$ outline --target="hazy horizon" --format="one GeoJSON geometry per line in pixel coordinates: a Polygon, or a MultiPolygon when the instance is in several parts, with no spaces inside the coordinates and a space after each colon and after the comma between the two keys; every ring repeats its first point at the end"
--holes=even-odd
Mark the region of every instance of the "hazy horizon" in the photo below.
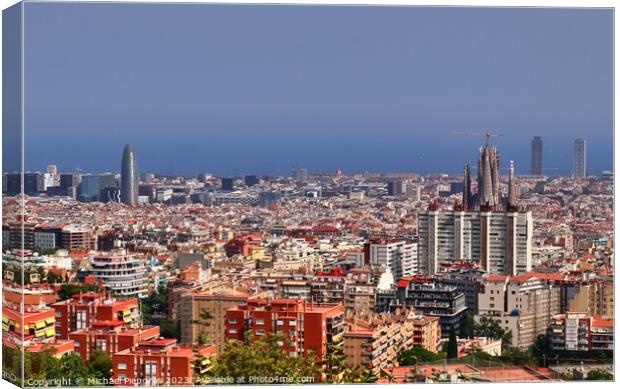
{"type": "Polygon", "coordinates": [[[305,167],[308,171],[458,173],[466,162],[475,167],[478,149],[485,141],[481,138],[449,135],[454,131],[482,132],[489,128],[506,136],[493,140],[501,155],[502,169],[513,159],[518,174],[529,174],[531,138],[541,136],[544,144],[543,168],[546,175],[570,175],[574,138],[586,138],[588,170],[593,175],[613,168],[613,84],[612,11],[608,9],[409,7],[159,4],[109,4],[25,3],[25,157],[27,170],[43,170],[47,164],[57,164],[60,170],[119,171],[124,144],[135,144],[140,171],[192,176],[205,170],[221,177],[248,174],[288,175],[292,167],[305,167]]]}

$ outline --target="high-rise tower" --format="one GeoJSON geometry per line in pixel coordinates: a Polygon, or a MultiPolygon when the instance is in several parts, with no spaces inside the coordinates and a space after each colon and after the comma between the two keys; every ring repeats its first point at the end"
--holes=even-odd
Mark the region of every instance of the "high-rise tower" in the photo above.
{"type": "Polygon", "coordinates": [[[573,171],[573,177],[586,177],[586,141],[582,138],[577,138],[574,142],[574,148],[573,171]]]}
{"type": "Polygon", "coordinates": [[[123,152],[121,174],[121,200],[124,204],[133,205],[137,205],[138,201],[139,179],[136,155],[133,145],[127,143],[123,152]]]}
{"type": "Polygon", "coordinates": [[[541,176],[543,173],[542,165],[543,143],[540,137],[537,136],[533,138],[531,146],[531,174],[537,176],[541,176]]]}

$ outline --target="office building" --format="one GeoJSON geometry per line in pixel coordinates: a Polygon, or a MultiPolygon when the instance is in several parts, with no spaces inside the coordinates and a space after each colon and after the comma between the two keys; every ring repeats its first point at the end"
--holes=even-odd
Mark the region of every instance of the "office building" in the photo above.
{"type": "Polygon", "coordinates": [[[418,272],[425,274],[436,274],[442,265],[448,265],[454,260],[461,260],[479,262],[482,270],[492,274],[501,274],[514,275],[531,270],[532,252],[533,218],[531,212],[439,211],[435,209],[418,213],[418,272]]]}
{"type": "Polygon", "coordinates": [[[533,138],[531,145],[531,174],[537,176],[543,175],[543,143],[541,138],[537,136],[533,138]]]}
{"type": "Polygon", "coordinates": [[[303,183],[307,181],[308,179],[308,170],[304,168],[298,168],[292,170],[292,180],[298,183],[303,183]]]}
{"type": "Polygon", "coordinates": [[[244,182],[246,186],[251,187],[259,183],[259,180],[257,176],[255,175],[245,175],[244,178],[244,182]]]}
{"type": "Polygon", "coordinates": [[[582,178],[586,177],[587,173],[587,168],[586,164],[587,160],[586,151],[586,143],[585,139],[581,138],[577,138],[574,142],[573,167],[573,176],[577,178],[582,178]]]}
{"type": "Polygon", "coordinates": [[[233,191],[234,189],[234,179],[232,178],[221,178],[221,190],[224,191],[233,191]]]}
{"type": "MultiPolygon", "coordinates": [[[[139,182],[139,176],[137,164],[137,157],[133,145],[127,144],[124,149],[122,158],[121,177],[121,201],[125,204],[134,206],[138,204],[139,182]]],[[[103,187],[104,190],[107,187],[103,187]]]]}
{"type": "Polygon", "coordinates": [[[66,191],[69,188],[78,188],[81,182],[81,174],[77,173],[62,173],[60,176],[60,182],[59,182],[61,189],[66,191]]]}

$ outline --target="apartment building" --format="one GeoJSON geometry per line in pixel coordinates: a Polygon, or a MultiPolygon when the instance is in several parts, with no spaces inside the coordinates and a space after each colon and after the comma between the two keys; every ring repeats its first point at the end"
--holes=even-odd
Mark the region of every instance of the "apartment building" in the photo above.
{"type": "Polygon", "coordinates": [[[478,295],[478,317],[485,316],[490,316],[498,320],[504,331],[512,331],[512,346],[522,348],[526,348],[532,345],[539,335],[545,334],[553,316],[561,312],[561,288],[551,283],[535,273],[526,273],[518,276],[488,275],[483,282],[483,288],[478,295]]]}
{"type": "Polygon", "coordinates": [[[532,252],[533,219],[531,212],[450,211],[429,210],[418,214],[418,268],[420,273],[427,274],[435,274],[439,271],[441,266],[448,265],[455,260],[462,260],[479,262],[483,270],[491,274],[515,275],[531,270],[532,252]]]}
{"type": "Polygon", "coordinates": [[[83,360],[88,360],[95,350],[100,350],[104,351],[111,357],[117,352],[130,348],[138,344],[139,342],[156,338],[160,336],[160,330],[159,326],[145,326],[138,328],[125,327],[123,320],[107,320],[105,321],[95,321],[88,328],[71,332],[69,337],[74,343],[75,351],[79,353],[83,360]]]}
{"type": "Polygon", "coordinates": [[[145,260],[134,254],[126,254],[124,250],[121,250],[113,252],[96,254],[91,262],[90,274],[103,281],[103,285],[111,292],[117,295],[142,298],[147,296],[148,290],[148,283],[145,260]]]}
{"type": "Polygon", "coordinates": [[[127,299],[119,299],[113,298],[104,293],[93,292],[76,294],[70,299],[51,304],[55,313],[56,331],[58,339],[69,339],[71,332],[90,328],[94,322],[119,321],[123,322],[123,325],[129,327],[136,327],[140,325],[141,317],[138,300],[133,298],[127,299]]]}
{"type": "Polygon", "coordinates": [[[417,257],[418,253],[418,244],[413,242],[408,242],[404,240],[388,241],[390,240],[372,240],[365,245],[365,250],[367,258],[367,263],[373,266],[389,268],[395,279],[399,280],[404,277],[418,273],[417,257]]]}
{"type": "Polygon", "coordinates": [[[287,339],[287,343],[282,345],[291,356],[304,355],[309,350],[314,350],[317,357],[322,360],[326,354],[328,342],[340,344],[344,330],[344,308],[342,304],[315,304],[300,300],[284,299],[248,299],[246,303],[230,309],[226,312],[226,339],[244,340],[246,331],[250,330],[251,336],[259,337],[269,333],[281,334],[287,339]]]}
{"type": "Polygon", "coordinates": [[[197,358],[208,358],[216,355],[216,346],[190,346],[178,345],[175,339],[156,338],[138,343],[137,345],[128,349],[115,353],[113,357],[113,380],[117,385],[128,386],[156,386],[160,385],[173,386],[195,385],[194,378],[198,368],[195,363],[197,358]]]}
{"type": "Polygon", "coordinates": [[[231,287],[217,287],[203,291],[189,291],[181,295],[180,299],[176,304],[177,319],[180,323],[181,331],[181,342],[185,344],[196,344],[201,333],[205,334],[211,343],[213,343],[218,351],[222,351],[224,347],[226,338],[226,313],[228,310],[246,302],[248,298],[264,296],[265,293],[255,294],[243,288],[231,287]],[[204,312],[208,312],[212,318],[207,320],[202,320],[200,314],[204,312]]]}
{"type": "Polygon", "coordinates": [[[441,328],[441,333],[442,337],[448,337],[452,330],[459,334],[465,326],[467,308],[464,293],[459,290],[455,287],[436,283],[429,277],[415,276],[405,278],[398,282],[395,292],[396,306],[410,308],[414,308],[417,313],[427,316],[433,316],[438,317],[441,328]]]}
{"type": "Polygon", "coordinates": [[[564,314],[555,315],[548,328],[547,335],[551,349],[561,351],[604,351],[613,352],[614,340],[613,319],[603,319],[599,316],[593,317],[586,313],[570,312],[564,314]]]}

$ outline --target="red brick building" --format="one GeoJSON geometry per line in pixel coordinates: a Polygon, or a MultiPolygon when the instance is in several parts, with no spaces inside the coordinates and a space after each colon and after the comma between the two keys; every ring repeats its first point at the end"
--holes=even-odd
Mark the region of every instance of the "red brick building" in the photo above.
{"type": "Polygon", "coordinates": [[[70,332],[90,328],[93,322],[98,321],[121,321],[127,326],[137,326],[140,322],[140,312],[138,299],[129,299],[119,300],[109,297],[103,293],[90,292],[86,293],[73,295],[71,299],[51,304],[55,311],[56,325],[56,334],[59,339],[69,339],[70,332]]]}
{"type": "Polygon", "coordinates": [[[90,328],[71,332],[69,338],[75,342],[75,351],[79,353],[83,360],[87,360],[91,355],[94,350],[101,350],[105,351],[112,357],[116,352],[131,348],[142,341],[153,339],[159,337],[160,329],[158,326],[145,326],[141,328],[133,328],[124,326],[124,322],[119,320],[109,320],[107,321],[96,321],[92,323],[90,328]]]}
{"type": "Polygon", "coordinates": [[[322,359],[326,354],[328,342],[341,343],[344,330],[344,306],[340,304],[319,305],[305,302],[305,300],[281,299],[272,300],[264,299],[249,299],[247,303],[228,310],[226,314],[226,339],[244,340],[245,331],[250,330],[253,336],[259,337],[269,333],[283,334],[288,340],[288,349],[289,355],[305,355],[307,350],[314,350],[318,358],[322,359]]]}
{"type": "Polygon", "coordinates": [[[125,386],[145,386],[168,385],[176,386],[183,385],[194,385],[193,378],[196,371],[199,367],[195,366],[197,355],[206,358],[217,355],[215,345],[194,347],[178,345],[175,339],[158,338],[141,342],[136,346],[126,350],[118,352],[113,356],[113,379],[115,384],[125,386]]]}

